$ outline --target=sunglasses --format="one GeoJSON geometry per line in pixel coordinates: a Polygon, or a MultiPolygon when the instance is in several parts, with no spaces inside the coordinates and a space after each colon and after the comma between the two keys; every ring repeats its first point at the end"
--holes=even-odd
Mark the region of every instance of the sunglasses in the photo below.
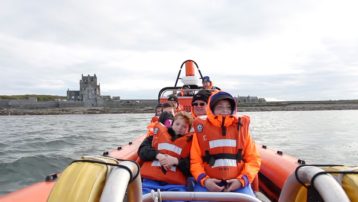
{"type": "Polygon", "coordinates": [[[205,103],[192,103],[193,106],[205,106],[207,104],[205,103]]]}

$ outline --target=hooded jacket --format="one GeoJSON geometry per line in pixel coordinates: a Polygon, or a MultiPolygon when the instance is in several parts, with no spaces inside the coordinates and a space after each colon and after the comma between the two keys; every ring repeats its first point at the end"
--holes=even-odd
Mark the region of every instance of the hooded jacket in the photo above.
{"type": "Polygon", "coordinates": [[[250,120],[248,116],[238,117],[236,115],[236,103],[230,94],[223,92],[218,92],[210,97],[206,110],[207,112],[207,117],[198,117],[193,123],[195,132],[190,153],[191,163],[190,169],[193,176],[203,187],[204,185],[204,181],[209,178],[215,178],[223,180],[238,178],[237,179],[241,182],[242,186],[246,186],[253,181],[259,170],[261,164],[261,160],[255,144],[249,132],[249,124],[250,120]],[[227,99],[232,106],[232,115],[222,116],[224,115],[214,115],[213,110],[218,101],[222,100],[227,99]]]}

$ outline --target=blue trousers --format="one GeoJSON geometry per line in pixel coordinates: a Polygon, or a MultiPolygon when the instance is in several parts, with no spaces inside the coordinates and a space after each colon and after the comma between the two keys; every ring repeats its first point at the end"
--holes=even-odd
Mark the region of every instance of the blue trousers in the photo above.
{"type": "MultiPolygon", "coordinates": [[[[233,191],[234,192],[245,194],[255,197],[256,197],[251,187],[251,184],[250,184],[246,186],[233,191]]],[[[195,183],[194,190],[196,192],[209,192],[209,190],[208,190],[204,187],[199,184],[200,183],[195,183]]],[[[217,185],[222,186],[224,185],[220,183],[217,185]]]]}
{"type": "Polygon", "coordinates": [[[143,178],[142,187],[142,191],[143,195],[144,195],[151,192],[151,190],[156,190],[160,189],[160,191],[187,191],[186,186],[184,185],[169,184],[165,182],[157,181],[143,178]]]}

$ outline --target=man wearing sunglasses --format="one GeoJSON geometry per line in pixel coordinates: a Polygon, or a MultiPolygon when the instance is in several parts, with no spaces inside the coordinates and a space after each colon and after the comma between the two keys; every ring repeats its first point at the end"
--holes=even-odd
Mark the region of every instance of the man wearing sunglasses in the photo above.
{"type": "Polygon", "coordinates": [[[193,96],[192,103],[192,113],[193,117],[201,116],[202,115],[206,115],[206,106],[209,98],[211,94],[212,93],[208,90],[200,90],[198,93],[193,96]]]}

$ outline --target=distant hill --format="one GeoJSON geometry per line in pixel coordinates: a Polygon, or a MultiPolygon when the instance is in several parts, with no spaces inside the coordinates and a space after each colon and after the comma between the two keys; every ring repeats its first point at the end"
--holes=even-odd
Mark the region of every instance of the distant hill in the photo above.
{"type": "Polygon", "coordinates": [[[0,95],[0,101],[1,99],[6,100],[25,100],[31,98],[37,98],[37,101],[53,101],[66,99],[66,96],[48,95],[39,95],[31,94],[27,94],[25,95],[0,95]]]}

